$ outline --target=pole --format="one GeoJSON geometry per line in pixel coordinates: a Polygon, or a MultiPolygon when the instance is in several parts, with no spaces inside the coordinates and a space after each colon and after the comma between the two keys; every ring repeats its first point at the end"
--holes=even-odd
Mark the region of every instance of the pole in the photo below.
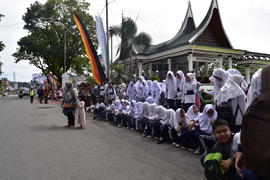
{"type": "Polygon", "coordinates": [[[64,35],[64,69],[63,67],[64,72],[63,73],[67,72],[66,71],[66,30],[65,28],[64,35]]]}
{"type": "Polygon", "coordinates": [[[106,46],[106,55],[107,71],[107,77],[109,81],[110,79],[110,70],[109,55],[109,38],[108,23],[109,25],[108,20],[108,0],[106,0],[106,34],[107,32],[106,36],[107,40],[106,38],[107,41],[106,46]]]}

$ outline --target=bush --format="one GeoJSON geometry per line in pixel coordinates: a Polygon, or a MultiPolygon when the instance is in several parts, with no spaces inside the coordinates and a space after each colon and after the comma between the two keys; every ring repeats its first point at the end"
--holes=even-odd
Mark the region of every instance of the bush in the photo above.
{"type": "Polygon", "coordinates": [[[150,76],[149,79],[153,81],[156,80],[159,82],[160,82],[160,78],[158,76],[154,75],[150,76]]]}

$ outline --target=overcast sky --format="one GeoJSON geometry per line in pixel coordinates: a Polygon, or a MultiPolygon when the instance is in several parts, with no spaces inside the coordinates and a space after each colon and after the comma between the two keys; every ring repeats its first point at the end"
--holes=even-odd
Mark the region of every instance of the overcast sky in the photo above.
{"type": "MultiPolygon", "coordinates": [[[[218,0],[219,6],[224,28],[234,48],[270,54],[270,0],[218,0]]],[[[138,32],[144,31],[151,35],[154,44],[165,41],[173,37],[179,29],[184,18],[188,4],[187,0],[125,0],[111,0],[109,8],[109,25],[119,25],[121,21],[121,13],[134,19],[138,16],[137,22],[138,32]]],[[[11,56],[15,51],[17,47],[17,41],[23,36],[27,35],[27,31],[23,30],[23,26],[22,15],[26,12],[26,8],[36,0],[0,0],[0,13],[6,16],[0,20],[0,39],[7,46],[0,54],[0,61],[4,62],[3,69],[4,73],[1,77],[7,77],[13,81],[13,72],[16,72],[16,81],[30,81],[32,73],[41,72],[36,68],[26,62],[21,62],[14,65],[14,58],[11,56]]],[[[212,0],[190,0],[191,3],[196,26],[199,25],[206,14],[212,0]]],[[[89,13],[93,15],[101,14],[101,17],[105,19],[105,9],[102,13],[106,0],[85,0],[91,4],[89,13]]],[[[46,0],[40,0],[43,4],[46,0]]],[[[118,43],[121,41],[117,40],[114,42],[118,43]]]]}

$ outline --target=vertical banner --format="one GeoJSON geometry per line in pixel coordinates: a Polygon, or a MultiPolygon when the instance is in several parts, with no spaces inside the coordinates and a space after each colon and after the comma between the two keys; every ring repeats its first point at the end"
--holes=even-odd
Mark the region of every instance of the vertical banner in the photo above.
{"type": "Polygon", "coordinates": [[[106,41],[106,37],[103,24],[102,20],[100,16],[95,16],[96,22],[96,32],[99,44],[100,49],[101,47],[102,59],[100,59],[100,61],[102,65],[104,68],[105,72],[107,72],[107,61],[106,61],[108,57],[107,56],[107,50],[106,41]]]}
{"type": "Polygon", "coordinates": [[[89,59],[91,65],[91,69],[94,79],[97,84],[101,84],[102,82],[106,82],[107,80],[106,76],[103,69],[93,44],[90,38],[89,34],[87,30],[78,16],[74,13],[73,12],[73,16],[81,35],[82,40],[85,48],[86,53],[89,59]]]}

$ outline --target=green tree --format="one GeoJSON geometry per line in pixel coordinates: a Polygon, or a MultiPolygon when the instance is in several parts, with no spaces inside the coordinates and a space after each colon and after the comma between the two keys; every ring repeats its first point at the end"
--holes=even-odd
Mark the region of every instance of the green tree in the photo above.
{"type": "Polygon", "coordinates": [[[34,65],[45,73],[51,72],[53,74],[61,81],[61,74],[63,73],[64,59],[64,34],[66,30],[66,69],[76,73],[78,75],[82,75],[90,67],[80,35],[72,15],[73,11],[79,16],[84,23],[96,48],[97,46],[97,40],[95,30],[95,23],[92,16],[88,12],[90,4],[82,0],[47,0],[47,2],[43,4],[36,2],[30,5],[23,17],[25,23],[24,28],[30,33],[26,36],[21,38],[18,42],[19,47],[13,55],[15,58],[17,63],[23,60],[29,61],[29,63],[34,65]]]}
{"type": "MultiPolygon", "coordinates": [[[[119,46],[120,56],[119,58],[122,60],[136,56],[138,50],[142,53],[143,53],[148,50],[151,44],[152,39],[151,36],[144,32],[142,32],[137,35],[137,26],[133,19],[129,17],[124,17],[123,16],[121,25],[119,28],[119,33],[118,33],[121,38],[121,42],[119,46]]],[[[130,63],[130,67],[128,75],[130,79],[135,72],[135,68],[131,69],[131,61],[130,63]]],[[[137,67],[137,62],[135,59],[135,67],[137,67]]],[[[127,72],[126,70],[126,66],[124,66],[125,72],[127,72]]]]}

